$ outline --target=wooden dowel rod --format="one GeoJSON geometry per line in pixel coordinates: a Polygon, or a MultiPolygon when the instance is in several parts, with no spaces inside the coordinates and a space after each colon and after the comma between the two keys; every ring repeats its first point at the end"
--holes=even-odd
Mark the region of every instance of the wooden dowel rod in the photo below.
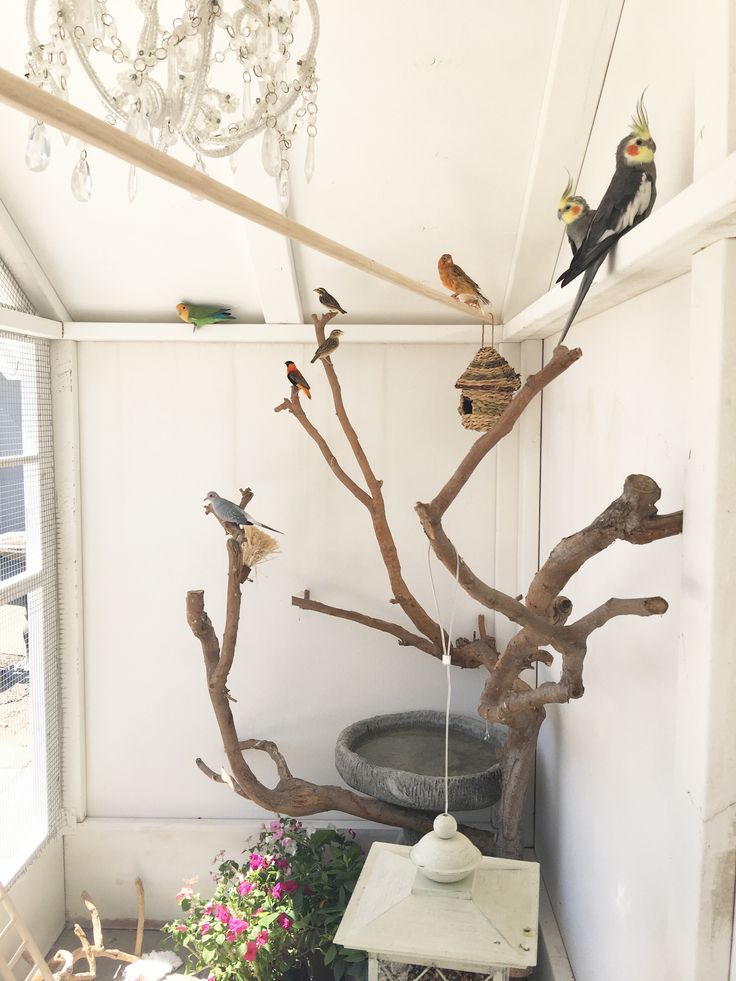
{"type": "Polygon", "coordinates": [[[440,292],[371,259],[271,209],[139,140],[104,121],[46,92],[5,70],[0,69],[0,101],[34,118],[47,123],[79,139],[86,144],[94,146],[218,206],[371,275],[448,307],[479,322],[483,320],[479,312],[440,292]]]}

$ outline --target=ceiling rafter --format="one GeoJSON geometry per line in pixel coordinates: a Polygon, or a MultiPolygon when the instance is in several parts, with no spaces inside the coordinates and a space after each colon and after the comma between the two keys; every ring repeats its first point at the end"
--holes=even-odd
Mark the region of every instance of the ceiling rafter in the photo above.
{"type": "Polygon", "coordinates": [[[538,127],[502,310],[503,318],[507,320],[549,289],[555,262],[550,265],[538,261],[539,256],[558,256],[564,233],[555,218],[555,208],[565,181],[565,168],[572,170],[576,177],[581,171],[603,88],[625,0],[612,0],[606,3],[592,3],[588,0],[563,0],[560,7],[538,127]],[[569,58],[575,58],[575,71],[570,71],[569,58]]]}

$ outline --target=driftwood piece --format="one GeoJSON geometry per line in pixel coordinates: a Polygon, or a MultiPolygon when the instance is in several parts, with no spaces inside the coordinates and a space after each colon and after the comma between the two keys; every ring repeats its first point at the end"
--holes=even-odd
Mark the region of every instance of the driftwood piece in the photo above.
{"type": "MultiPolygon", "coordinates": [[[[521,851],[520,827],[523,804],[532,771],[537,737],[548,704],[565,702],[583,695],[583,667],[590,635],[614,617],[625,615],[649,616],[664,614],[668,605],[660,596],[631,599],[613,598],[571,624],[572,604],[561,592],[583,563],[619,539],[641,545],[682,532],[682,512],[658,516],[659,487],[649,476],[635,475],[627,477],[622,494],[587,527],[560,542],[534,577],[526,597],[511,597],[483,581],[467,564],[443,529],[442,518],[486,455],[509,433],[532,400],[581,357],[582,351],[558,345],[548,363],[524,383],[493,428],[478,438],[432,501],[415,505],[418,518],[436,556],[454,577],[457,568],[459,585],[483,607],[502,614],[520,628],[501,653],[479,619],[479,639],[454,643],[451,649],[453,665],[484,668],[487,673],[478,710],[482,718],[509,726],[509,736],[502,753],[501,825],[497,851],[516,856],[521,851]],[[539,661],[551,667],[555,658],[546,648],[551,646],[561,657],[560,679],[531,688],[520,675],[539,661]]],[[[403,580],[396,576],[401,567],[382,507],[381,482],[376,479],[346,411],[334,365],[329,361],[322,362],[331,389],[336,415],[366,483],[367,491],[346,475],[326,441],[306,415],[296,390],[275,411],[289,410],[320,449],[337,478],[372,514],[375,536],[394,592],[393,599],[410,619],[417,633],[395,623],[311,600],[308,592],[291,600],[299,608],[350,620],[395,636],[401,646],[411,645],[435,657],[441,657],[440,627],[419,606],[403,580]]],[[[322,343],[328,317],[313,318],[317,343],[322,343]]]]}

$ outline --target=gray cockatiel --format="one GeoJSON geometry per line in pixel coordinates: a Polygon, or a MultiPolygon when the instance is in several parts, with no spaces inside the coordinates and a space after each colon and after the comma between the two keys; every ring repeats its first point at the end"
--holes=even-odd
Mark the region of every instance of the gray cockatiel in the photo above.
{"type": "Polygon", "coordinates": [[[205,497],[204,502],[210,505],[213,511],[220,520],[241,526],[253,525],[276,533],[283,534],[283,532],[257,521],[242,508],[230,501],[221,497],[215,491],[210,491],[205,497]]]}
{"type": "Polygon", "coordinates": [[[572,178],[570,177],[560,200],[557,213],[558,219],[564,223],[567,237],[574,257],[585,238],[591,223],[596,213],[595,209],[590,208],[585,198],[579,195],[572,195],[572,178]]]}
{"type": "Polygon", "coordinates": [[[648,117],[641,96],[638,101],[636,112],[631,124],[631,132],[619,143],[616,153],[616,171],[591,222],[584,240],[574,255],[569,267],[557,280],[565,286],[583,272],[583,278],[558,344],[562,343],[604,259],[617,240],[650,215],[656,199],[656,167],[654,161],[656,145],[650,134],[648,117]]]}

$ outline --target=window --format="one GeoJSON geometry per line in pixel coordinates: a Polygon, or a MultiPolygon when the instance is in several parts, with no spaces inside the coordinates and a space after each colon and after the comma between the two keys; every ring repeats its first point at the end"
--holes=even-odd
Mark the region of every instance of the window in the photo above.
{"type": "Polygon", "coordinates": [[[60,828],[62,822],[59,700],[58,694],[53,457],[49,341],[0,332],[0,880],[8,883],[42,844],[60,828]]]}

